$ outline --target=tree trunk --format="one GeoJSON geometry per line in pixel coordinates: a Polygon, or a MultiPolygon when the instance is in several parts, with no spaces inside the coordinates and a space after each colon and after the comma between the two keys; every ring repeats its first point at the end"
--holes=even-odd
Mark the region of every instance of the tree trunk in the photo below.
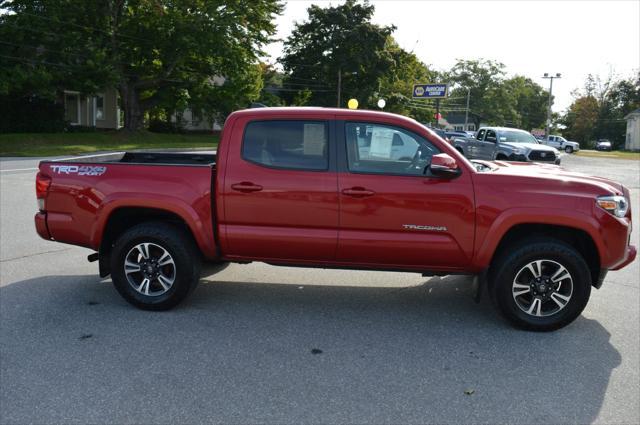
{"type": "Polygon", "coordinates": [[[140,97],[138,92],[132,83],[124,83],[120,85],[120,94],[124,111],[124,129],[131,131],[137,131],[143,129],[144,121],[144,112],[141,106],[140,97]]]}

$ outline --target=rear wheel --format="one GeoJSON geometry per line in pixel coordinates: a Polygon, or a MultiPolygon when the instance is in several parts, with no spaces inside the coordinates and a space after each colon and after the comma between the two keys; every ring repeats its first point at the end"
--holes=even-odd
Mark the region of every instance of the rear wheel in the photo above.
{"type": "Polygon", "coordinates": [[[587,265],[581,255],[572,247],[560,241],[552,240],[530,240],[525,243],[521,243],[499,258],[494,267],[495,271],[492,275],[492,297],[503,316],[516,326],[525,329],[537,331],[549,331],[561,328],[569,324],[581,314],[589,299],[591,287],[591,276],[587,265]]]}
{"type": "Polygon", "coordinates": [[[567,146],[565,147],[565,151],[567,154],[571,154],[573,151],[573,147],[569,146],[567,146]]]}
{"type": "Polygon", "coordinates": [[[128,230],[117,239],[111,254],[111,272],[114,285],[118,292],[130,303],[140,308],[150,310],[164,310],[172,308],[188,296],[198,283],[200,275],[200,256],[192,238],[182,230],[167,223],[154,222],[137,225],[128,230]]]}

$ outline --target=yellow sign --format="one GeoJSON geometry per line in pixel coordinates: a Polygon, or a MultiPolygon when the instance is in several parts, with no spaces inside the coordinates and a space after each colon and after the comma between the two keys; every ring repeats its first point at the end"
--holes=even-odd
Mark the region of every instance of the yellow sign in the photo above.
{"type": "Polygon", "coordinates": [[[349,109],[357,109],[358,107],[358,101],[355,99],[353,98],[349,100],[347,105],[349,109]]]}

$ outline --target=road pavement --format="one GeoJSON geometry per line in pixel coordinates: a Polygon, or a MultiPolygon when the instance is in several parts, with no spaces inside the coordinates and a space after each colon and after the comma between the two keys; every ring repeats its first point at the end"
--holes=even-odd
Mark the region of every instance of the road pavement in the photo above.
{"type": "MultiPolygon", "coordinates": [[[[31,221],[36,208],[34,189],[35,159],[2,159],[0,167],[0,423],[464,423],[640,423],[639,263],[609,274],[602,289],[594,291],[584,314],[568,327],[554,333],[531,333],[513,329],[499,318],[486,298],[478,305],[473,303],[469,277],[422,278],[419,274],[278,268],[262,264],[232,265],[219,274],[205,278],[189,300],[172,311],[158,313],[136,310],[119,297],[108,279],[99,279],[96,264],[86,262],[87,249],[40,240],[31,221]]],[[[564,167],[620,180],[632,190],[635,223],[639,223],[640,162],[564,156],[564,167]]],[[[639,245],[638,230],[631,237],[639,245]]]]}

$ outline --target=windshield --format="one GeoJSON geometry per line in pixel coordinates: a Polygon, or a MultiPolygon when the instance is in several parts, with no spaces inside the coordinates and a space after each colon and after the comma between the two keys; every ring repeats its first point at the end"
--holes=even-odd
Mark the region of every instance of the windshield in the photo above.
{"type": "Polygon", "coordinates": [[[537,144],[539,143],[535,137],[529,133],[522,131],[501,131],[500,134],[500,141],[510,143],[532,143],[537,144]]]}

